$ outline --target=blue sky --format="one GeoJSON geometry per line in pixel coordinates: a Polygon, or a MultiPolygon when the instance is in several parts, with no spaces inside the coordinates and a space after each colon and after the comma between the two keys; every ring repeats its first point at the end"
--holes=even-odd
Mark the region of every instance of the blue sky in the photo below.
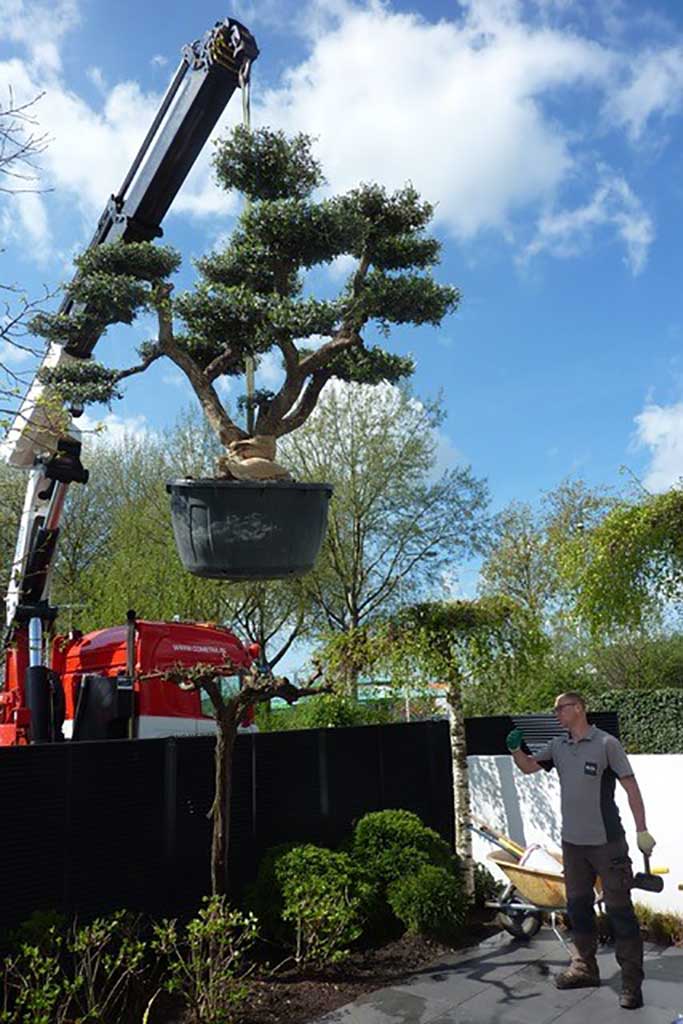
{"type": "MultiPolygon", "coordinates": [[[[66,279],[71,256],[87,242],[109,193],[118,188],[179,58],[180,48],[225,15],[239,17],[254,33],[262,50],[253,72],[253,123],[312,132],[332,189],[339,191],[371,178],[395,188],[410,179],[437,207],[435,228],[445,247],[439,276],[462,288],[462,308],[438,330],[396,330],[390,346],[416,356],[415,391],[425,397],[443,389],[448,416],[443,428],[442,461],[464,460],[489,481],[496,508],[516,499],[532,501],[570,475],[617,485],[625,463],[654,491],[669,487],[683,472],[683,322],[679,268],[683,213],[683,8],[678,0],[493,0],[354,3],[349,0],[238,0],[225,6],[204,0],[183,4],[56,0],[50,5],[21,0],[0,0],[0,98],[6,104],[9,86],[20,101],[44,91],[35,115],[52,140],[41,161],[45,194],[0,199],[0,282],[16,281],[31,294],[66,279]]],[[[207,250],[230,230],[238,201],[217,191],[211,181],[208,146],[165,222],[165,238],[185,254],[184,283],[192,280],[191,258],[207,250]]],[[[108,419],[112,429],[164,429],[190,397],[172,367],[160,365],[131,385],[108,419]]],[[[144,326],[129,332],[115,331],[97,348],[100,359],[124,364],[145,333],[144,326]]],[[[240,119],[237,95],[221,121],[222,129],[240,119]]]]}

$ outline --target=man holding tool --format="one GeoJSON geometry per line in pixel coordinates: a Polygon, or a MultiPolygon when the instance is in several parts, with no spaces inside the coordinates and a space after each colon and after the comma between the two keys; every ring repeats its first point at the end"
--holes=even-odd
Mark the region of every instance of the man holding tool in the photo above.
{"type": "Polygon", "coordinates": [[[524,774],[556,768],[560,779],[562,816],[562,843],[567,905],[576,951],[569,968],[556,977],[555,982],[559,989],[599,986],[600,982],[597,960],[597,933],[594,909],[594,887],[597,876],[601,879],[606,907],[615,939],[615,953],[622,972],[621,1008],[633,1010],[642,1006],[643,946],[630,892],[634,880],[624,831],[614,797],[616,778],[625,789],[636,826],[638,848],[648,859],[656,842],[647,830],[644,805],[638,784],[624,749],[617,738],[587,723],[585,699],[577,692],[567,692],[556,697],[554,711],[569,735],[554,738],[532,756],[521,750],[524,735],[516,728],[507,737],[506,742],[516,764],[524,774]]]}

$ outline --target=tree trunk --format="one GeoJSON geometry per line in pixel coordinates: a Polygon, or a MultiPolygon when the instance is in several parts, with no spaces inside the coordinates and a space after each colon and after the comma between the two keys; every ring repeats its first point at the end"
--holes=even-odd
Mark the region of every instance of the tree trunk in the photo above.
{"type": "Polygon", "coordinates": [[[465,731],[465,720],[463,712],[460,679],[457,675],[449,680],[447,694],[453,774],[453,789],[456,837],[456,851],[461,861],[466,892],[473,900],[474,894],[474,863],[472,853],[472,835],[469,826],[471,819],[470,793],[465,731]]]}
{"type": "Polygon", "coordinates": [[[232,785],[232,764],[235,739],[237,732],[237,719],[234,707],[227,706],[221,709],[215,709],[217,730],[215,752],[215,791],[211,814],[213,819],[213,829],[211,859],[211,886],[213,895],[222,895],[228,892],[228,861],[230,834],[230,820],[232,785]]]}

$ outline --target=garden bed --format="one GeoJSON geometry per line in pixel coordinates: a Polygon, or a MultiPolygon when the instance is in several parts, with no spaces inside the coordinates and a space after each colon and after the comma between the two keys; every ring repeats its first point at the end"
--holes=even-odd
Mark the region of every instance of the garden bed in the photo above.
{"type": "MultiPolygon", "coordinates": [[[[478,911],[473,914],[460,942],[448,945],[407,934],[378,948],[354,951],[343,963],[318,970],[306,969],[299,971],[285,964],[278,970],[260,968],[251,978],[249,999],[238,1017],[241,1024],[307,1024],[367,993],[389,986],[417,970],[428,966],[459,949],[475,945],[499,931],[491,911],[478,911]]],[[[158,999],[150,1015],[149,1024],[184,1024],[183,1014],[169,997],[158,999]]]]}

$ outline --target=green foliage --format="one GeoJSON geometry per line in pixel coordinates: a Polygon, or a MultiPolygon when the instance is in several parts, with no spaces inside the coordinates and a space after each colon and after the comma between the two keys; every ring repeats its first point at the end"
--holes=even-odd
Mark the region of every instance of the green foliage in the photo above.
{"type": "Polygon", "coordinates": [[[673,911],[658,911],[647,905],[639,902],[634,902],[634,909],[640,925],[646,932],[647,940],[660,946],[673,945],[679,946],[683,945],[683,916],[673,911]]]}
{"type": "Polygon", "coordinates": [[[228,139],[218,144],[213,163],[220,184],[226,189],[236,189],[252,200],[273,200],[287,198],[305,199],[313,190],[324,182],[321,167],[311,152],[312,142],[310,137],[300,133],[289,139],[282,131],[273,131],[267,128],[251,131],[239,125],[228,139]]]}
{"type": "MultiPolygon", "coordinates": [[[[181,255],[171,247],[158,245],[150,242],[126,242],[119,241],[87,250],[75,259],[76,267],[84,277],[92,275],[120,275],[152,284],[161,282],[178,270],[181,263],[181,255]]],[[[79,287],[77,279],[73,287],[79,287]]]]}
{"type": "Polygon", "coordinates": [[[21,942],[18,952],[12,954],[5,960],[3,1004],[0,1020],[3,1024],[64,1024],[68,1021],[97,1021],[101,1024],[118,1024],[128,1004],[132,983],[141,982],[146,972],[146,944],[139,936],[139,920],[126,912],[120,911],[106,918],[98,918],[86,925],[73,924],[66,932],[61,924],[48,925],[47,920],[35,917],[20,930],[21,934],[35,934],[36,942],[21,942]]]}
{"type": "Polygon", "coordinates": [[[38,377],[42,383],[52,388],[60,397],[65,404],[95,402],[106,403],[123,396],[117,384],[119,371],[107,368],[95,362],[83,361],[73,365],[64,364],[53,368],[44,368],[39,370],[38,377]]]}
{"type": "Polygon", "coordinates": [[[298,708],[284,711],[280,717],[279,722],[285,720],[292,723],[289,728],[309,729],[384,724],[390,720],[390,710],[378,702],[364,704],[342,694],[332,693],[310,698],[298,708]]]}
{"type": "Polygon", "coordinates": [[[64,939],[54,931],[48,937],[51,948],[47,951],[39,946],[26,943],[21,946],[19,952],[6,958],[3,967],[3,1000],[0,1015],[1,1024],[61,1024],[69,1020],[69,1008],[73,996],[82,982],[80,977],[71,982],[65,974],[60,961],[64,939]]]}
{"type": "Polygon", "coordinates": [[[390,809],[366,814],[357,823],[354,829],[350,847],[352,854],[364,866],[369,877],[384,890],[394,881],[413,874],[423,865],[431,865],[445,869],[455,875],[458,869],[458,862],[445,841],[433,830],[425,826],[417,815],[404,809],[390,809]]]}
{"type": "Polygon", "coordinates": [[[411,933],[447,939],[457,933],[464,923],[469,902],[461,880],[448,870],[429,864],[423,864],[416,871],[394,881],[388,888],[388,901],[394,913],[411,933]]]}
{"type": "Polygon", "coordinates": [[[683,690],[675,688],[667,689],[629,691],[615,690],[602,693],[590,700],[590,711],[610,710],[618,713],[622,744],[631,753],[649,753],[664,754],[683,753],[683,690]]]}
{"type": "Polygon", "coordinates": [[[587,624],[594,636],[610,632],[616,629],[640,627],[663,603],[680,600],[683,595],[683,490],[676,488],[662,495],[648,495],[635,502],[619,504],[598,524],[566,544],[561,563],[563,573],[574,589],[577,613],[587,624]]]}
{"type": "Polygon", "coordinates": [[[265,908],[271,929],[292,949],[296,963],[321,965],[340,961],[347,955],[349,947],[362,933],[368,905],[372,895],[372,886],[364,879],[361,871],[348,854],[307,844],[298,846],[280,847],[269,852],[260,867],[254,895],[254,905],[265,908]],[[281,929],[272,908],[277,907],[279,917],[287,928],[281,929]]]}
{"type": "Polygon", "coordinates": [[[68,947],[73,960],[74,979],[78,983],[73,998],[82,1019],[116,1023],[120,1020],[127,1003],[133,981],[142,977],[146,968],[146,943],[139,936],[140,919],[124,911],[119,911],[109,917],[96,919],[89,924],[74,928],[69,940],[68,947]]]}
{"type": "Polygon", "coordinates": [[[240,1018],[240,1011],[248,992],[246,958],[256,939],[257,931],[255,916],[244,914],[230,907],[223,896],[213,896],[204,900],[204,905],[183,929],[174,921],[166,920],[154,927],[153,949],[164,959],[166,966],[165,989],[181,996],[186,1004],[192,1024],[235,1024],[240,1018]]]}
{"type": "Polygon", "coordinates": [[[486,866],[480,862],[476,862],[474,869],[475,892],[474,897],[474,906],[478,908],[484,907],[487,901],[492,901],[497,900],[504,888],[503,883],[495,879],[486,866]]]}
{"type": "Polygon", "coordinates": [[[272,401],[259,403],[254,432],[280,437],[299,427],[312,411],[323,384],[331,377],[376,384],[401,379],[413,371],[413,359],[366,347],[361,331],[373,323],[387,335],[390,325],[438,324],[458,308],[458,289],[439,283],[428,271],[438,262],[439,242],[423,234],[434,212],[410,185],[391,194],[378,184],[363,185],[345,195],[322,198],[313,195],[324,180],[307,135],[290,138],[266,128],[251,133],[241,126],[217,147],[213,163],[220,184],[226,189],[239,188],[248,199],[226,248],[198,260],[199,281],[193,290],[172,299],[168,278],[180,266],[177,252],[145,243],[97,247],[77,259],[79,274],[67,290],[75,305],[73,317],[39,316],[33,329],[48,339],[70,344],[97,338],[110,323],[131,323],[142,309],[156,312],[159,322],[159,339],[145,347],[142,363],[107,378],[102,370],[65,367],[44,377],[68,401],[106,401],[117,396],[116,382],[146,369],[154,359],[164,354],[185,372],[222,444],[239,431],[227,409],[218,409],[214,382],[220,377],[245,373],[245,359],[280,348],[286,378],[272,401]],[[338,296],[321,298],[303,292],[303,273],[342,256],[353,256],[358,263],[338,296]]]}

